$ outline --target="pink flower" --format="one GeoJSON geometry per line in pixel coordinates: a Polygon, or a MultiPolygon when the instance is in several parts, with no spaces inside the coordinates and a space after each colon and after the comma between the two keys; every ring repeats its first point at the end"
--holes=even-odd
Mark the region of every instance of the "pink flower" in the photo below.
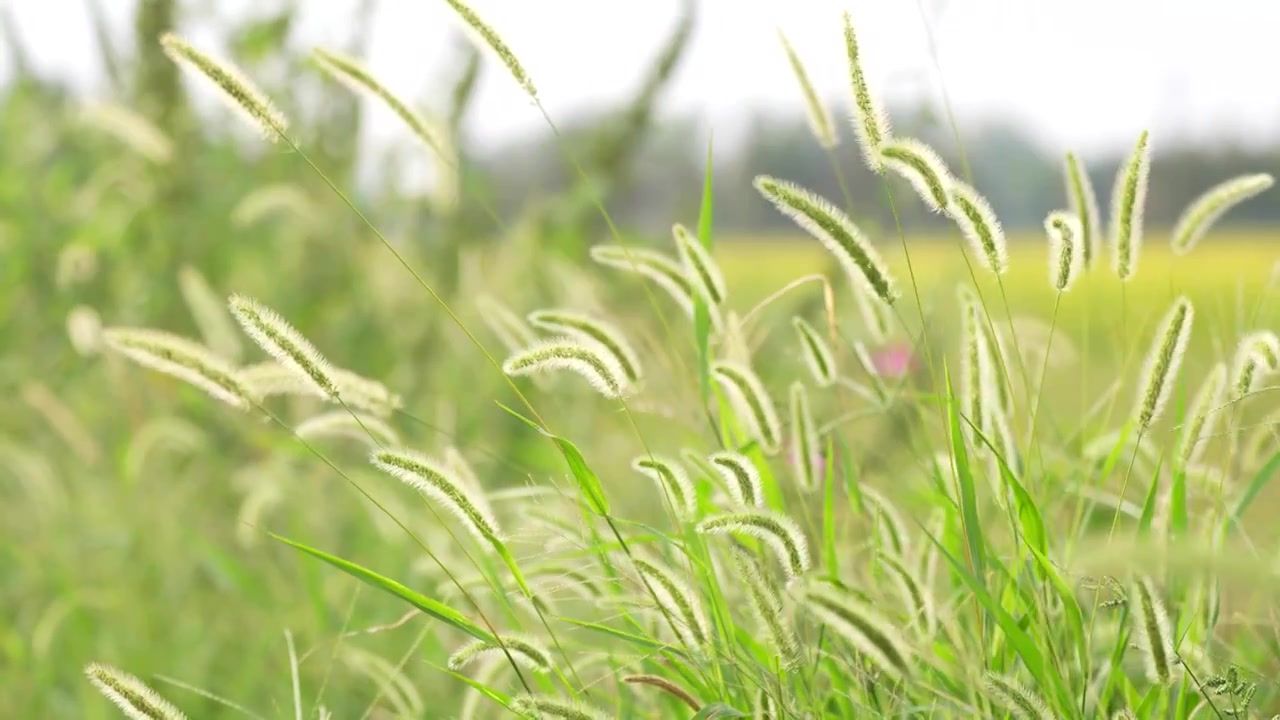
{"type": "Polygon", "coordinates": [[[917,367],[917,359],[908,343],[900,342],[880,347],[870,352],[874,368],[877,374],[882,377],[897,378],[907,375],[917,367]]]}

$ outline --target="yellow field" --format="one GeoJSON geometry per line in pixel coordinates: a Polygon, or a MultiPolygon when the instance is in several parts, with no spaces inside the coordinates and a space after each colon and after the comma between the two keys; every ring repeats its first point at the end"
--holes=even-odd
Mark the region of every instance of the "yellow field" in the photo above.
{"type": "MultiPolygon", "coordinates": [[[[1148,299],[1166,299],[1171,291],[1184,292],[1210,302],[1213,296],[1233,293],[1239,284],[1247,293],[1266,283],[1280,256],[1280,229],[1273,230],[1217,233],[1187,256],[1177,257],[1170,252],[1165,234],[1151,234],[1143,245],[1136,277],[1125,290],[1126,299],[1142,304],[1148,299]]],[[[830,256],[815,240],[799,235],[787,237],[725,237],[719,245],[717,256],[740,302],[754,302],[802,275],[830,270],[830,256]]],[[[909,294],[912,272],[922,289],[951,286],[971,276],[964,257],[966,253],[981,282],[991,276],[979,266],[967,246],[963,254],[959,237],[944,235],[907,237],[905,252],[900,240],[888,238],[880,240],[879,251],[889,261],[909,294]]],[[[1049,288],[1047,247],[1042,236],[1023,234],[1010,237],[1010,271],[1001,279],[1010,300],[1052,303],[1054,294],[1049,288]]],[[[1110,256],[1105,256],[1072,295],[1084,295],[1084,289],[1099,302],[1119,301],[1120,285],[1109,272],[1110,256]]]]}
{"type": "MultiPolygon", "coordinates": [[[[1011,237],[1009,271],[996,281],[957,236],[910,236],[904,252],[901,241],[883,240],[878,247],[896,274],[903,291],[900,314],[909,325],[917,324],[916,292],[926,313],[945,325],[953,321],[954,287],[975,277],[985,302],[992,313],[1036,316],[1048,322],[1057,308],[1057,326],[1080,340],[1086,334],[1105,344],[1126,344],[1124,337],[1145,332],[1164,312],[1178,293],[1191,298],[1208,334],[1196,353],[1231,346],[1241,328],[1273,327],[1280,322],[1280,312],[1265,291],[1280,257],[1280,231],[1217,233],[1187,256],[1173,256],[1164,234],[1149,235],[1140,254],[1137,275],[1122,285],[1111,270],[1109,254],[1095,260],[1094,267],[1059,299],[1050,285],[1047,248],[1043,238],[1027,234],[1011,237]]],[[[811,273],[825,273],[840,288],[844,284],[829,253],[815,240],[801,235],[789,237],[736,237],[719,243],[717,255],[729,282],[732,306],[742,313],[796,279],[811,273]]],[[[785,307],[798,300],[820,298],[816,282],[789,292],[785,307]]],[[[855,315],[842,290],[837,288],[836,310],[842,321],[855,315]]]]}

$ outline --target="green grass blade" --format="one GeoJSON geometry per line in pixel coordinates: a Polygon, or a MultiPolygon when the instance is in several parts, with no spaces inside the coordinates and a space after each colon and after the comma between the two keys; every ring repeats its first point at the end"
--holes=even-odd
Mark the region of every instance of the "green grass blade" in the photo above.
{"type": "Polygon", "coordinates": [[[373,587],[398,597],[430,616],[439,620],[477,639],[492,642],[496,639],[491,633],[468,619],[458,611],[444,604],[416,592],[396,581],[349,561],[272,533],[267,533],[273,538],[304,553],[327,563],[373,587]]]}
{"type": "MultiPolygon", "coordinates": [[[[711,388],[709,343],[710,319],[708,308],[700,294],[695,294],[695,329],[699,376],[702,403],[705,408],[709,400],[711,388]]],[[[712,227],[713,223],[713,182],[712,143],[709,138],[708,145],[703,189],[698,226],[698,239],[709,252],[713,247],[712,227]]]]}
{"type": "Polygon", "coordinates": [[[961,419],[958,412],[958,404],[951,381],[949,370],[945,370],[947,398],[948,424],[953,455],[964,536],[966,540],[969,558],[977,582],[985,588],[985,545],[980,521],[978,516],[975,485],[968,459],[961,419]]]}

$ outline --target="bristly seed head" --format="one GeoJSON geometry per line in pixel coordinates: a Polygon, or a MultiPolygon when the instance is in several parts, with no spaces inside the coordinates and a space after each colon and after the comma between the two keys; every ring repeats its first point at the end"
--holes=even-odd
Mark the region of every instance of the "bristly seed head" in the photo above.
{"type": "Polygon", "coordinates": [[[526,317],[531,325],[548,331],[563,333],[597,343],[605,347],[616,357],[628,382],[633,384],[641,381],[642,373],[639,357],[619,327],[600,318],[566,309],[545,309],[532,312],[526,317]]]}
{"type": "Polygon", "coordinates": [[[186,720],[186,716],[173,705],[136,677],[111,666],[99,663],[90,663],[84,669],[85,675],[98,691],[114,704],[131,720],[186,720]]]}
{"type": "Polygon", "coordinates": [[[707,517],[698,524],[697,531],[703,534],[734,534],[738,533],[759,539],[769,546],[783,567],[789,579],[801,576],[811,568],[811,559],[809,555],[807,540],[799,526],[787,516],[768,510],[745,509],[707,517]]]}
{"type": "Polygon", "coordinates": [[[1183,423],[1176,442],[1176,455],[1182,468],[1197,462],[1201,457],[1221,413],[1216,410],[1224,397],[1227,381],[1227,366],[1220,362],[1215,364],[1206,377],[1197,393],[1187,409],[1183,423]]]}
{"type": "Polygon", "coordinates": [[[685,470],[676,460],[667,457],[646,455],[634,458],[631,464],[633,469],[658,483],[662,492],[669,496],[676,512],[686,517],[692,517],[696,511],[697,501],[696,491],[685,470]]]}
{"type": "Polygon", "coordinates": [[[495,30],[479,17],[474,10],[460,0],[446,0],[466,26],[478,39],[478,44],[493,51],[516,81],[533,100],[537,101],[537,91],[531,79],[513,52],[505,43],[495,30]]]}
{"type": "Polygon", "coordinates": [[[1194,314],[1192,303],[1185,297],[1179,296],[1163,320],[1160,333],[1148,356],[1142,377],[1141,391],[1137,399],[1135,414],[1139,432],[1145,431],[1161,414],[1175,384],[1185,350],[1191,335],[1194,314]]]}
{"type": "Polygon", "coordinates": [[[417,490],[424,495],[434,500],[459,519],[470,533],[484,543],[493,544],[500,543],[503,537],[483,495],[469,487],[457,478],[447,463],[441,462],[411,450],[395,449],[378,449],[371,454],[370,459],[374,466],[417,490]]]}
{"type": "Polygon", "coordinates": [[[1133,631],[1146,664],[1149,679],[1154,683],[1168,684],[1172,679],[1178,660],[1174,644],[1173,629],[1162,599],[1149,578],[1139,577],[1134,580],[1130,594],[1130,616],[1133,621],[1133,631]]]}
{"type": "Polygon", "coordinates": [[[1234,207],[1268,190],[1275,182],[1270,174],[1262,173],[1239,176],[1214,186],[1193,201],[1182,214],[1175,226],[1171,241],[1173,252],[1177,255],[1184,255],[1190,252],[1205,235],[1215,222],[1234,207]]]}
{"type": "Polygon", "coordinates": [[[427,121],[381,83],[356,59],[341,53],[318,48],[312,50],[311,56],[316,65],[324,72],[353,91],[370,96],[380,101],[396,115],[419,140],[437,155],[444,155],[444,147],[427,121]]]}
{"type": "Polygon", "coordinates": [[[957,224],[985,268],[998,275],[1006,273],[1008,263],[1006,238],[1000,223],[988,201],[971,186],[953,178],[949,187],[950,202],[946,211],[957,224]]]}
{"type": "Polygon", "coordinates": [[[340,398],[340,393],[329,364],[316,348],[275,311],[250,298],[238,294],[230,296],[228,304],[233,316],[252,340],[284,367],[294,371],[300,380],[311,385],[319,392],[330,398],[340,398]]]}
{"type": "Polygon", "coordinates": [[[680,224],[675,224],[672,231],[679,253],[683,260],[688,275],[694,282],[708,303],[712,305],[721,305],[727,298],[727,288],[722,272],[712,255],[693,234],[680,224]]]}
{"type": "Polygon", "coordinates": [[[848,592],[826,583],[810,582],[801,587],[799,600],[802,607],[851,645],[877,670],[892,678],[905,678],[911,674],[912,651],[896,629],[867,604],[848,592]]]}
{"type": "Polygon", "coordinates": [[[1133,153],[1117,174],[1113,188],[1111,217],[1112,227],[1113,265],[1118,277],[1123,281],[1129,280],[1136,271],[1142,239],[1144,213],[1150,161],[1149,134],[1144,130],[1139,137],[1133,153]]]}
{"type": "Polygon", "coordinates": [[[561,337],[542,342],[515,353],[503,362],[503,372],[509,376],[518,376],[557,370],[570,370],[587,380],[595,390],[607,398],[616,399],[624,396],[628,388],[624,368],[617,356],[601,344],[581,338],[561,337]]]}
{"type": "Polygon", "coordinates": [[[1075,214],[1064,211],[1053,211],[1047,215],[1044,225],[1049,241],[1049,275],[1051,285],[1060,292],[1068,291],[1083,268],[1084,233],[1080,219],[1075,214]]]}
{"type": "Polygon", "coordinates": [[[783,33],[779,28],[778,37],[805,100],[807,118],[812,132],[820,146],[829,150],[837,146],[839,141],[831,116],[823,101],[816,91],[800,59],[783,33]]]}
{"type": "Polygon", "coordinates": [[[791,443],[795,473],[800,488],[807,492],[814,492],[822,487],[823,479],[820,475],[820,463],[821,458],[817,434],[805,387],[802,382],[796,381],[790,387],[791,443]]]}
{"type": "Polygon", "coordinates": [[[796,184],[764,175],[756,176],[753,184],[760,193],[799,226],[818,240],[837,258],[851,281],[865,287],[886,305],[891,305],[900,297],[897,285],[886,264],[859,228],[840,210],[827,200],[796,184]]]}
{"type": "Polygon", "coordinates": [[[951,174],[943,160],[931,147],[920,141],[910,138],[892,138],[883,143],[879,150],[883,165],[903,176],[910,182],[923,202],[934,212],[940,212],[948,209],[950,202],[949,186],[952,181],[951,174]]]}
{"type": "Polygon", "coordinates": [[[189,339],[158,330],[142,328],[105,328],[100,335],[103,345],[148,368],[174,377],[196,387],[239,410],[246,410],[252,407],[256,396],[231,365],[215,355],[206,347],[189,339]]]}
{"type": "Polygon", "coordinates": [[[747,426],[748,433],[759,442],[762,449],[768,454],[777,453],[781,443],[781,424],[773,401],[769,396],[763,383],[753,370],[746,366],[726,361],[717,361],[711,366],[712,375],[727,394],[735,413],[747,426]]]}
{"type": "Polygon", "coordinates": [[[1087,269],[1092,267],[1095,257],[1098,253],[1101,240],[1101,219],[1096,194],[1086,168],[1073,153],[1068,152],[1066,156],[1064,167],[1065,179],[1071,209],[1080,220],[1083,236],[1080,246],[1083,267],[1087,269]]]}
{"type": "Polygon", "coordinates": [[[761,476],[754,463],[747,456],[734,452],[723,451],[711,454],[707,459],[722,478],[734,502],[741,506],[763,508],[765,504],[761,476]]]}
{"type": "Polygon", "coordinates": [[[876,173],[882,173],[883,167],[879,151],[883,143],[892,137],[889,119],[869,89],[861,57],[860,47],[850,14],[846,11],[843,16],[845,41],[853,100],[853,111],[852,122],[867,166],[876,173]]]}
{"type": "Polygon", "coordinates": [[[170,32],[160,35],[159,41],[166,55],[177,64],[195,72],[210,81],[218,88],[230,107],[241,114],[260,131],[265,139],[272,142],[285,135],[288,125],[287,120],[261,91],[237,69],[227,63],[219,61],[193,47],[183,38],[170,32]]]}
{"type": "Polygon", "coordinates": [[[1012,678],[987,673],[984,678],[985,688],[995,703],[1010,714],[1014,720],[1054,720],[1055,716],[1049,709],[1041,698],[1012,678]]]}
{"type": "Polygon", "coordinates": [[[803,357],[815,381],[819,387],[829,387],[837,381],[838,374],[833,351],[824,338],[806,321],[802,318],[797,316],[792,319],[792,323],[797,333],[800,343],[803,357]]]}
{"type": "Polygon", "coordinates": [[[458,649],[449,656],[447,665],[449,670],[458,672],[484,656],[500,656],[505,657],[507,653],[517,663],[527,669],[539,673],[549,673],[553,666],[550,651],[540,642],[530,637],[519,635],[505,635],[500,638],[501,642],[489,640],[475,640],[458,649]]]}

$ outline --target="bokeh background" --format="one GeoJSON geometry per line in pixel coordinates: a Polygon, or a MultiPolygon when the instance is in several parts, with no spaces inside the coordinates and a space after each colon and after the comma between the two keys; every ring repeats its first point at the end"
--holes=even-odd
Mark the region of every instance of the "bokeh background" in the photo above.
{"type": "MultiPolygon", "coordinates": [[[[521,313],[553,303],[608,308],[638,327],[646,347],[662,346],[661,326],[631,285],[590,266],[586,249],[609,238],[592,193],[632,242],[666,247],[673,222],[696,224],[709,145],[714,179],[715,246],[740,313],[804,273],[832,271],[830,260],[750,188],[760,172],[791,179],[845,205],[899,268],[909,247],[927,316],[949,304],[955,283],[970,277],[950,222],[913,202],[888,203],[880,180],[864,169],[846,119],[849,100],[839,13],[848,8],[859,25],[870,76],[901,133],[928,141],[988,197],[1009,233],[1017,271],[1005,281],[1009,311],[1046,320],[1052,311],[1041,222],[1046,212],[1067,205],[1061,165],[1068,150],[1082,157],[1105,209],[1115,171],[1143,128],[1152,131],[1153,158],[1141,274],[1125,291],[1126,337],[1109,324],[1122,295],[1102,265],[1060,309],[1065,337],[1096,358],[1050,389],[1082,410],[1079,387],[1099,387],[1132,368],[1108,348],[1140,338],[1175,292],[1191,293],[1214,323],[1192,351],[1196,372],[1228,349],[1245,317],[1274,327],[1274,308],[1256,302],[1280,256],[1280,203],[1272,193],[1236,209],[1191,258],[1172,258],[1164,237],[1186,204],[1209,186],[1246,171],[1280,173],[1280,104],[1272,58],[1280,6],[1257,0],[1009,3],[994,0],[629,2],[474,0],[530,70],[562,141],[498,63],[474,51],[443,1],[12,0],[0,6],[0,502],[0,717],[105,718],[112,712],[80,677],[82,664],[94,659],[209,690],[272,718],[291,708],[284,629],[298,637],[306,688],[341,717],[431,716],[430,703],[462,691],[435,674],[418,625],[367,632],[401,617],[402,608],[272,544],[261,529],[274,529],[397,576],[429,584],[414,547],[303,451],[183,387],[99,353],[80,332],[96,323],[155,327],[210,339],[219,323],[201,316],[202,298],[244,291],[279,309],[340,364],[384,381],[407,399],[396,426],[418,447],[460,446],[490,484],[514,487],[559,469],[538,438],[494,404],[509,392],[422,290],[295,154],[261,139],[162,55],[155,38],[171,28],[240,65],[290,117],[300,143],[429,279],[483,342],[501,352],[479,299],[490,296],[521,313]],[[305,56],[316,45],[352,53],[452,139],[458,163],[441,163],[380,106],[359,100],[318,73],[305,56]],[[809,133],[801,94],[777,39],[783,29],[836,118],[842,143],[829,153],[809,133]]],[[[608,432],[624,425],[580,410],[579,396],[544,399],[560,430],[604,457],[631,457],[608,432]]],[[[777,322],[821,308],[821,295],[801,292],[769,307],[777,322]]],[[[234,717],[235,711],[167,682],[196,717],[234,717]]],[[[219,349],[247,364],[258,356],[233,336],[219,349]]],[[[333,452],[360,474],[361,449],[337,447],[333,452]]],[[[410,499],[392,487],[382,499],[407,508],[410,499]]],[[[859,430],[892,441],[893,425],[859,430]]],[[[294,418],[315,410],[299,401],[285,409],[294,418]]],[[[939,314],[939,343],[953,331],[939,314]]]]}

